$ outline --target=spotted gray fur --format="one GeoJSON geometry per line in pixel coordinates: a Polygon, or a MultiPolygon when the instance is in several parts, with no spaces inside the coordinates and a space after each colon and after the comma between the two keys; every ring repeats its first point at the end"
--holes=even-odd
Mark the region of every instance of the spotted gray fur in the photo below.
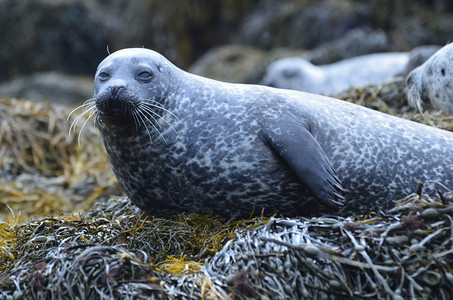
{"type": "MultiPolygon", "coordinates": [[[[90,102],[88,112],[94,114],[114,171],[129,198],[142,210],[156,214],[184,211],[211,211],[222,216],[248,217],[254,209],[256,214],[310,215],[327,212],[340,213],[370,212],[379,208],[386,209],[392,206],[392,200],[397,200],[417,190],[416,182],[438,182],[453,190],[453,133],[419,124],[331,98],[300,92],[253,85],[232,84],[211,80],[182,71],[156,52],[145,49],[125,49],[112,54],[99,65],[95,78],[94,101],[90,102]],[[153,103],[153,110],[145,115],[140,108],[143,103],[153,103]]],[[[425,192],[434,192],[432,184],[426,184],[425,192]]]]}
{"type": "Polygon", "coordinates": [[[447,113],[453,114],[453,42],[441,48],[424,63],[412,71],[406,79],[408,86],[407,93],[408,103],[417,108],[421,113],[423,110],[423,105],[430,105],[435,108],[442,110],[447,113]]]}

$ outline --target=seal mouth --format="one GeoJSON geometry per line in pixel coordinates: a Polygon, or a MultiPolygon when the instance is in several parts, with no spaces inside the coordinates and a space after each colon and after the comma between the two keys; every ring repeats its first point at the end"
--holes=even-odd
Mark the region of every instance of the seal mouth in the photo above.
{"type": "Polygon", "coordinates": [[[98,100],[96,104],[97,109],[101,115],[112,116],[131,116],[133,115],[134,107],[133,103],[131,101],[118,99],[105,99],[101,100],[98,100]]]}
{"type": "Polygon", "coordinates": [[[107,92],[102,94],[97,97],[96,102],[96,106],[97,110],[101,115],[106,116],[127,116],[131,117],[134,113],[136,107],[137,101],[126,92],[124,87],[120,86],[118,87],[110,87],[107,92]]]}
{"type": "Polygon", "coordinates": [[[137,121],[135,115],[136,108],[137,104],[133,101],[126,99],[119,99],[106,98],[102,99],[96,99],[96,107],[98,119],[100,121],[102,120],[103,123],[112,129],[117,128],[127,129],[137,125],[137,121]]]}

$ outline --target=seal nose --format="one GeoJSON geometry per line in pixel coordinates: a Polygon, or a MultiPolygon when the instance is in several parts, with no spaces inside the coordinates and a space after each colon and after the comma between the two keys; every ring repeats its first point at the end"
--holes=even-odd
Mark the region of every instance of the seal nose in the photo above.
{"type": "Polygon", "coordinates": [[[125,87],[121,85],[119,86],[114,86],[110,87],[110,92],[112,101],[113,100],[118,100],[120,91],[121,90],[125,88],[125,87]]]}

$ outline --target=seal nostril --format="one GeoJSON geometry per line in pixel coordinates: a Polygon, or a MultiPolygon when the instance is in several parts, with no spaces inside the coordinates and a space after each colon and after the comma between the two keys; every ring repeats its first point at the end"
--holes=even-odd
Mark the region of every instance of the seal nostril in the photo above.
{"type": "Polygon", "coordinates": [[[110,88],[111,90],[112,95],[115,95],[116,96],[121,88],[124,88],[121,86],[113,86],[110,88]]]}
{"type": "Polygon", "coordinates": [[[124,86],[113,86],[111,87],[110,88],[111,98],[115,100],[117,100],[119,96],[120,90],[124,89],[124,86]]]}
{"type": "Polygon", "coordinates": [[[126,86],[122,85],[112,85],[114,86],[109,86],[105,92],[100,94],[96,99],[96,105],[100,113],[106,115],[127,115],[131,113],[132,108],[131,106],[134,101],[127,92],[126,86]]]}

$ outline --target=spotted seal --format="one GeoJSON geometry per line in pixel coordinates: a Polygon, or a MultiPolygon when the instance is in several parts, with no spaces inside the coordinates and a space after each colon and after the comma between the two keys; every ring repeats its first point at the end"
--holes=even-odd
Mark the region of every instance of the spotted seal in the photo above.
{"type": "Polygon", "coordinates": [[[434,190],[429,183],[436,182],[453,189],[453,133],[391,116],[356,105],[314,94],[255,85],[225,83],[190,74],[176,67],[161,55],[151,50],[139,48],[116,51],[101,62],[96,72],[94,86],[94,99],[85,104],[85,114],[94,115],[115,174],[130,199],[142,210],[156,214],[185,211],[211,211],[225,217],[248,217],[253,210],[259,214],[310,215],[328,212],[341,213],[366,212],[379,208],[385,209],[392,206],[392,201],[403,197],[417,189],[416,181],[425,182],[427,193],[434,190]]]}
{"type": "Polygon", "coordinates": [[[411,52],[378,53],[358,56],[330,64],[317,66],[300,57],[289,57],[278,60],[270,64],[267,68],[261,83],[273,87],[304,91],[324,95],[334,95],[346,91],[351,88],[361,88],[367,85],[374,84],[382,84],[392,82],[398,77],[405,77],[415,68],[423,63],[441,47],[434,45],[425,45],[414,48],[411,52]]]}
{"type": "Polygon", "coordinates": [[[442,48],[433,55],[420,66],[414,69],[408,76],[406,80],[408,86],[407,93],[408,103],[422,112],[423,110],[422,106],[426,104],[450,114],[453,114],[453,43],[450,43],[442,48]]]}
{"type": "Polygon", "coordinates": [[[359,88],[371,84],[379,84],[389,82],[404,71],[409,62],[410,58],[409,53],[401,52],[403,53],[382,53],[359,56],[343,60],[330,64],[317,66],[300,57],[294,57],[284,58],[271,63],[268,67],[261,83],[268,86],[280,88],[297,90],[324,95],[332,95],[340,93],[354,87],[359,88]]]}

